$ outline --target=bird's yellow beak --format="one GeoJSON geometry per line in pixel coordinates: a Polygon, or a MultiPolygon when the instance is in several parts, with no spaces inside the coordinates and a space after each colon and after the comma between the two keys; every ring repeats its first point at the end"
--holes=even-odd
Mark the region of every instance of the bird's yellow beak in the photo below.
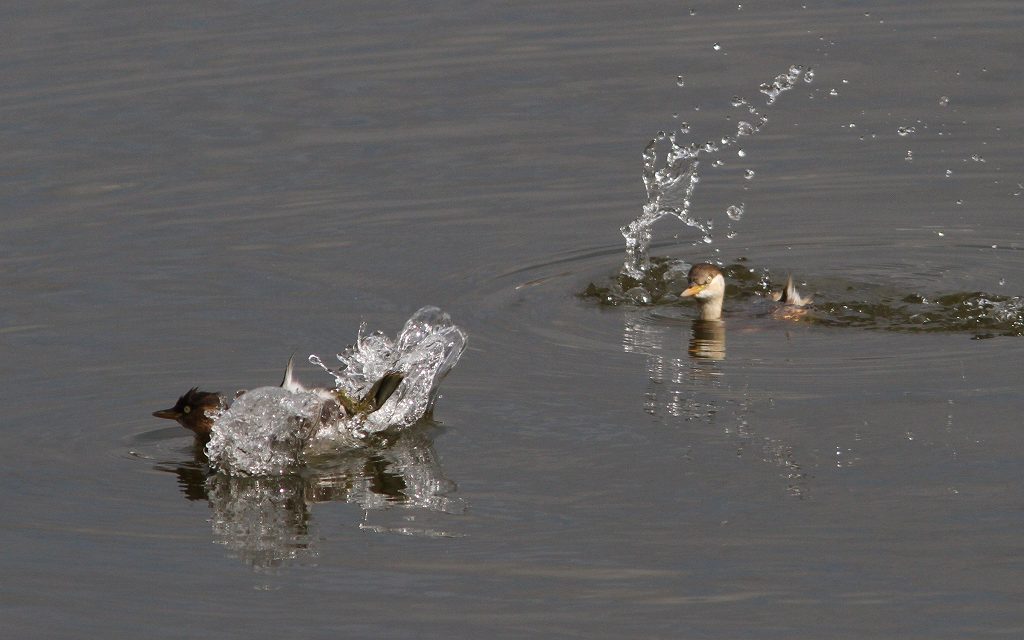
{"type": "Polygon", "coordinates": [[[698,284],[691,286],[685,290],[679,295],[682,297],[691,297],[696,295],[705,289],[707,285],[702,285],[698,284]]]}

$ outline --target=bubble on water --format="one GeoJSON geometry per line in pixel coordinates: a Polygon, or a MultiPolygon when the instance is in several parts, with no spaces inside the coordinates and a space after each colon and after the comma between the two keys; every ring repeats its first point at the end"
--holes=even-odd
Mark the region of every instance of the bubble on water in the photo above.
{"type": "Polygon", "coordinates": [[[679,74],[676,78],[676,86],[681,87],[685,86],[685,81],[683,76],[679,74]]]}
{"type": "Polygon", "coordinates": [[[754,178],[755,174],[755,171],[751,169],[748,169],[744,171],[744,177],[746,180],[750,180],[754,178]]]}
{"type": "Polygon", "coordinates": [[[714,43],[713,43],[712,47],[714,51],[720,51],[722,48],[720,44],[721,43],[716,42],[714,43]]]}
{"type": "Polygon", "coordinates": [[[953,173],[954,172],[950,169],[947,169],[945,172],[945,177],[948,178],[952,177],[953,173]]]}
{"type": "Polygon", "coordinates": [[[905,137],[910,135],[916,133],[916,128],[911,126],[910,127],[904,126],[900,126],[897,130],[898,136],[905,137]]]}
{"type": "Polygon", "coordinates": [[[807,68],[804,74],[803,79],[805,83],[812,83],[814,79],[815,75],[815,70],[812,68],[807,68]]]}
{"type": "Polygon", "coordinates": [[[907,150],[905,155],[904,160],[909,162],[914,160],[913,159],[913,151],[911,150],[907,150]]]}
{"type": "Polygon", "coordinates": [[[947,96],[944,95],[939,98],[939,102],[938,102],[940,106],[945,107],[949,105],[950,100],[951,99],[947,96]]]}
{"type": "Polygon", "coordinates": [[[833,88],[829,90],[829,95],[834,97],[839,95],[838,90],[834,88],[833,88]]]}
{"type": "Polygon", "coordinates": [[[1000,278],[998,282],[998,285],[1001,286],[1005,286],[1006,282],[1006,279],[1004,278],[1000,278]]]}
{"type": "Polygon", "coordinates": [[[679,115],[679,113],[678,112],[674,112],[672,115],[673,120],[674,119],[678,119],[679,115]]]}
{"type": "Polygon", "coordinates": [[[957,199],[955,202],[955,204],[959,206],[963,205],[963,200],[961,199],[957,199]]]}
{"type": "Polygon", "coordinates": [[[691,8],[689,11],[689,15],[691,16],[695,16],[697,13],[695,9],[691,8]]]}
{"type": "Polygon", "coordinates": [[[745,210],[745,206],[742,202],[740,205],[731,205],[726,209],[726,213],[729,219],[735,221],[739,221],[743,216],[745,210]]]}
{"type": "Polygon", "coordinates": [[[745,157],[746,155],[746,153],[744,149],[738,149],[737,152],[737,156],[741,157],[745,157]]]}

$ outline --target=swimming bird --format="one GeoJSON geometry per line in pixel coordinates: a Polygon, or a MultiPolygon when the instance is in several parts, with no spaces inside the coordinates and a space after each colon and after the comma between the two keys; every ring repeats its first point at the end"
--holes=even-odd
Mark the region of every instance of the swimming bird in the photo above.
{"type": "Polygon", "coordinates": [[[708,321],[721,319],[722,308],[725,292],[725,280],[722,271],[715,265],[708,263],[698,263],[692,266],[688,274],[688,288],[681,292],[680,297],[693,297],[699,305],[700,319],[708,321]]]}
{"type": "Polygon", "coordinates": [[[175,405],[168,409],[155,411],[152,415],[159,418],[176,420],[180,425],[194,432],[197,438],[208,439],[213,425],[213,414],[228,408],[224,398],[219,392],[205,392],[193,387],[178,399],[175,405]]]}
{"type": "MultiPolygon", "coordinates": [[[[280,387],[292,393],[311,393],[337,406],[337,410],[332,412],[328,406],[326,415],[343,418],[361,414],[368,414],[380,408],[396,392],[405,375],[397,371],[388,371],[377,381],[362,398],[354,399],[338,389],[328,389],[320,387],[306,387],[295,379],[292,356],[288,362],[280,387]]],[[[177,403],[171,408],[152,412],[155,417],[174,420],[191,431],[201,440],[208,440],[212,430],[215,414],[228,408],[232,401],[217,392],[204,392],[194,387],[178,399],[177,403]]],[[[237,391],[234,398],[244,395],[246,390],[237,391]]]]}
{"type": "MultiPolygon", "coordinates": [[[[697,263],[688,272],[688,288],[681,292],[680,297],[693,297],[699,306],[701,320],[712,321],[721,319],[723,302],[725,294],[725,278],[720,268],[710,263],[697,263]]],[[[782,319],[793,319],[805,314],[805,307],[812,303],[812,298],[802,296],[797,290],[790,275],[783,290],[771,295],[772,300],[782,305],[771,314],[782,319]]]]}

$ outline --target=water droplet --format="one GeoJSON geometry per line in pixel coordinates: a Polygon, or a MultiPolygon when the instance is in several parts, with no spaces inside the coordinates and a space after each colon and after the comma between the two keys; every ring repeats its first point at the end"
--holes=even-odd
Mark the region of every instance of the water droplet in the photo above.
{"type": "Polygon", "coordinates": [[[947,169],[945,172],[945,177],[948,178],[952,177],[953,173],[954,172],[950,169],[947,169]]]}
{"type": "Polygon", "coordinates": [[[729,218],[734,221],[739,221],[742,217],[744,213],[744,209],[745,205],[742,203],[739,205],[732,205],[727,208],[726,213],[729,218]]]}
{"type": "Polygon", "coordinates": [[[1004,278],[1000,278],[998,282],[998,285],[1001,286],[1005,286],[1006,282],[1006,279],[1004,278]]]}
{"type": "Polygon", "coordinates": [[[720,159],[718,159],[713,162],[711,166],[714,167],[720,167],[724,165],[724,161],[720,159]]]}
{"type": "Polygon", "coordinates": [[[900,126],[897,130],[898,136],[905,137],[912,134],[916,133],[916,127],[910,127],[900,126]]]}
{"type": "Polygon", "coordinates": [[[848,126],[848,128],[856,128],[857,125],[854,123],[849,123],[848,126]]]}
{"type": "Polygon", "coordinates": [[[737,126],[737,135],[740,136],[748,135],[752,135],[756,130],[754,126],[748,122],[744,121],[740,121],[737,126]]]}
{"type": "Polygon", "coordinates": [[[745,150],[741,149],[740,148],[737,152],[737,155],[740,157],[744,157],[747,155],[746,154],[745,150]]]}
{"type": "Polygon", "coordinates": [[[748,180],[752,180],[755,175],[755,171],[751,169],[747,169],[744,173],[744,178],[748,180]]]}
{"type": "Polygon", "coordinates": [[[678,75],[676,79],[676,85],[679,87],[683,87],[685,84],[684,78],[682,75],[678,75]]]}
{"type": "Polygon", "coordinates": [[[702,237],[702,241],[706,244],[710,244],[714,241],[710,235],[706,235],[702,237]]]}
{"type": "Polygon", "coordinates": [[[936,232],[939,237],[944,237],[944,232],[938,231],[940,232],[936,232]]]}
{"type": "Polygon", "coordinates": [[[963,200],[961,199],[957,199],[955,202],[955,204],[959,206],[963,205],[963,200]]]}
{"type": "Polygon", "coordinates": [[[829,91],[829,95],[832,96],[837,96],[839,95],[837,89],[834,88],[829,91]]]}
{"type": "Polygon", "coordinates": [[[939,105],[944,107],[948,105],[950,100],[948,96],[941,96],[939,100],[939,105]]]}
{"type": "Polygon", "coordinates": [[[909,161],[913,161],[913,151],[911,150],[907,150],[906,155],[904,159],[909,162],[909,161]]]}
{"type": "Polygon", "coordinates": [[[746,100],[738,96],[733,96],[731,103],[733,107],[738,107],[742,106],[746,104],[746,100]]]}
{"type": "Polygon", "coordinates": [[[978,162],[983,163],[987,161],[983,158],[983,157],[978,154],[974,154],[971,156],[971,160],[975,162],[978,162]]]}
{"type": "Polygon", "coordinates": [[[692,8],[688,11],[691,16],[695,16],[697,12],[696,11],[696,10],[692,8]]]}
{"type": "Polygon", "coordinates": [[[716,42],[714,42],[712,48],[716,51],[720,51],[722,47],[721,47],[720,43],[716,42]]]}

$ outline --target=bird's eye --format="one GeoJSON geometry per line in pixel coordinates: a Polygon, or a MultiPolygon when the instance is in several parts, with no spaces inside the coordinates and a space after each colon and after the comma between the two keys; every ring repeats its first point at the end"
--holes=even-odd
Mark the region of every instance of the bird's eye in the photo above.
{"type": "Polygon", "coordinates": [[[183,412],[186,414],[190,413],[191,411],[191,407],[187,405],[183,408],[183,412]]]}

